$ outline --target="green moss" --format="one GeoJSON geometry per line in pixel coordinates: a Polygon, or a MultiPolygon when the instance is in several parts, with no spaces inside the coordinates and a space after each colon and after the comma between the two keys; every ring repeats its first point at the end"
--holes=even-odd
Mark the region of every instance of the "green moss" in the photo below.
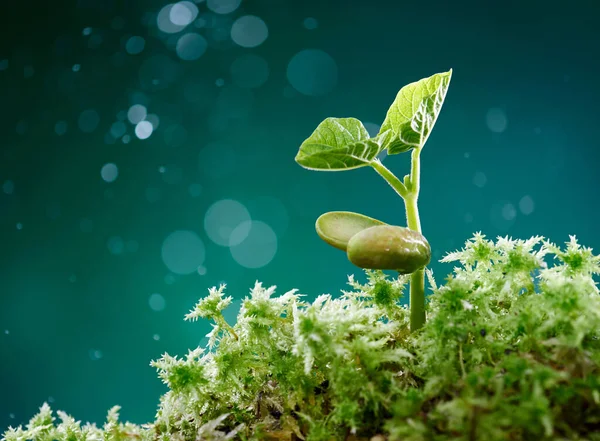
{"type": "Polygon", "coordinates": [[[61,411],[58,423],[46,403],[26,427],[10,428],[4,435],[3,441],[50,441],[150,439],[157,440],[293,439],[320,440],[381,437],[406,441],[445,440],[600,440],[600,297],[592,275],[600,273],[600,258],[571,238],[564,250],[536,236],[526,241],[501,238],[494,242],[477,233],[461,250],[447,255],[442,261],[458,263],[444,285],[437,287],[431,273],[427,324],[417,332],[409,333],[409,311],[399,303],[410,275],[392,279],[377,271],[368,271],[365,285],[349,278],[350,289],[337,298],[324,294],[309,304],[294,290],[275,297],[275,287],[265,288],[258,282],[243,303],[236,324],[225,323],[222,313],[230,303],[223,286],[211,290],[185,318],[210,318],[216,324],[208,348],[191,350],[184,359],[166,355],[151,363],[171,390],[162,397],[155,421],[143,426],[118,422],[118,406],[110,410],[105,426],[83,425],[61,411]],[[554,265],[547,265],[548,257],[554,257],[554,265]]]}

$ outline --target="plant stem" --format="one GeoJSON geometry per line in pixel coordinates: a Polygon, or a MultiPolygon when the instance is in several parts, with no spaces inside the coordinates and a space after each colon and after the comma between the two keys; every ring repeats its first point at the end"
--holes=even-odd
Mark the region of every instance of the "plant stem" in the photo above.
{"type": "Polygon", "coordinates": [[[392,172],[383,165],[379,159],[376,159],[370,164],[380,176],[382,176],[395,191],[404,199],[409,195],[408,189],[406,187],[392,172]]]}
{"type": "MultiPolygon", "coordinates": [[[[372,166],[404,200],[406,212],[407,228],[421,233],[421,227],[418,209],[418,199],[420,187],[420,147],[412,150],[411,161],[410,185],[409,189],[378,160],[371,163],[372,166]]],[[[412,273],[410,284],[410,328],[413,332],[420,328],[424,325],[426,320],[425,309],[425,274],[423,268],[412,273]]]]}

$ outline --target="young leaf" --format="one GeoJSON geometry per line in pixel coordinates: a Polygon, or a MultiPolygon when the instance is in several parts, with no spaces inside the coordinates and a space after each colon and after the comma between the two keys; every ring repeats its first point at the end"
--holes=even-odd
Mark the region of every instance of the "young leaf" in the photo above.
{"type": "Polygon", "coordinates": [[[392,130],[393,136],[387,141],[388,154],[396,154],[408,151],[414,148],[422,148],[426,141],[436,121],[443,104],[451,78],[452,70],[444,73],[437,74],[410,84],[402,88],[398,93],[395,100],[392,104],[381,127],[380,134],[392,130]]]}
{"type": "Polygon", "coordinates": [[[375,138],[370,139],[368,132],[360,121],[354,118],[327,118],[319,125],[309,138],[303,142],[295,159],[298,164],[305,168],[315,170],[335,171],[358,168],[369,165],[385,147],[385,143],[390,132],[382,132],[375,138]]]}

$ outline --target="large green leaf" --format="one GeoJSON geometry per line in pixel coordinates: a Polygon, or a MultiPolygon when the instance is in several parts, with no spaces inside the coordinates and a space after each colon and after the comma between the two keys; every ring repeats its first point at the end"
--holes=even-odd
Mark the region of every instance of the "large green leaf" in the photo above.
{"type": "Polygon", "coordinates": [[[335,171],[358,168],[369,165],[385,147],[385,142],[391,132],[382,132],[375,138],[370,139],[368,132],[360,121],[354,118],[327,118],[319,125],[309,138],[302,143],[295,159],[298,164],[305,168],[315,170],[335,171]]]}
{"type": "Polygon", "coordinates": [[[387,144],[388,154],[398,154],[416,148],[423,147],[434,125],[441,110],[448,88],[453,70],[444,73],[440,73],[407,85],[400,90],[388,111],[381,127],[380,133],[391,131],[392,135],[387,144]]]}

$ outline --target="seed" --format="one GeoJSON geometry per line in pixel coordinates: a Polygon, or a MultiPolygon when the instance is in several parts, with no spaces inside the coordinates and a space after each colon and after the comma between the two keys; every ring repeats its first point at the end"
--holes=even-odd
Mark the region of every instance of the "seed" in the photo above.
{"type": "Polygon", "coordinates": [[[366,269],[395,270],[402,274],[409,274],[425,266],[430,262],[431,254],[431,247],[423,235],[415,231],[403,227],[387,225],[380,225],[371,227],[363,230],[351,237],[348,243],[347,254],[350,261],[357,266],[366,269]]]}
{"type": "Polygon", "coordinates": [[[346,251],[348,242],[354,235],[363,230],[370,227],[380,225],[385,225],[383,222],[360,214],[351,212],[338,211],[325,213],[318,218],[315,225],[317,233],[325,242],[341,250],[346,251]]]}

